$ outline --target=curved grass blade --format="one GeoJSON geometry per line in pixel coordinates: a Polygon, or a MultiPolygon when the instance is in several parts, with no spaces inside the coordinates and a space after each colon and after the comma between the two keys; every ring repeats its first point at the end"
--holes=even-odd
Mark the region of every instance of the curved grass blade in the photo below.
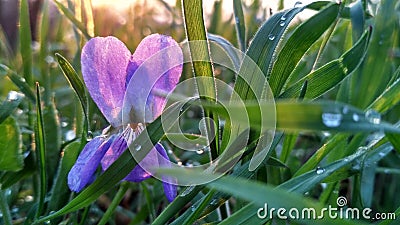
{"type": "Polygon", "coordinates": [[[278,96],[291,73],[306,52],[330,26],[336,19],[340,8],[339,4],[332,4],[300,25],[296,29],[284,45],[280,51],[274,64],[270,77],[269,84],[274,95],[278,96]]]}
{"type": "Polygon", "coordinates": [[[304,77],[291,86],[286,89],[280,96],[282,98],[293,98],[299,95],[302,86],[305,80],[309,81],[308,82],[308,90],[304,98],[312,99],[316,98],[334,87],[355,70],[360,64],[366,53],[367,48],[369,41],[370,34],[372,30],[368,29],[363,35],[359,41],[348,51],[342,55],[339,59],[334,60],[326,64],[320,68],[304,77]]]}
{"type": "Polygon", "coordinates": [[[70,63],[61,55],[57,53],[56,52],[56,57],[60,67],[63,72],[64,75],[68,81],[74,91],[78,97],[80,101],[83,111],[87,120],[88,117],[88,108],[87,110],[88,102],[87,97],[85,89],[83,82],[74,69],[70,63]]]}
{"type": "Polygon", "coordinates": [[[367,107],[370,108],[374,109],[379,112],[383,113],[389,110],[400,102],[400,78],[399,78],[391,85],[387,88],[385,90],[379,97],[375,99],[376,100],[367,107]]]}
{"type": "Polygon", "coordinates": [[[46,151],[45,140],[44,127],[42,110],[41,105],[41,97],[39,87],[40,89],[39,83],[36,83],[36,92],[37,96],[36,109],[36,127],[35,131],[36,143],[36,152],[38,155],[38,160],[40,175],[40,185],[38,203],[38,207],[35,216],[36,219],[41,215],[44,208],[44,202],[46,193],[47,185],[46,162],[46,151]]]}
{"type": "Polygon", "coordinates": [[[26,81],[25,78],[23,78],[19,76],[13,71],[6,66],[2,64],[0,64],[0,75],[9,77],[9,78],[19,89],[33,104],[36,100],[36,97],[34,93],[29,85],[26,81]]]}
{"type": "Polygon", "coordinates": [[[352,28],[353,38],[353,40],[358,40],[362,35],[364,29],[365,21],[364,12],[362,2],[361,0],[357,0],[356,2],[351,5],[350,10],[350,16],[352,28]]]}
{"type": "Polygon", "coordinates": [[[23,99],[23,95],[18,93],[14,91],[10,91],[7,98],[0,106],[0,124],[10,116],[19,105],[23,99]]]}
{"type": "Polygon", "coordinates": [[[235,24],[237,37],[238,43],[240,50],[244,52],[246,49],[246,42],[247,44],[246,35],[246,30],[244,17],[242,4],[241,0],[233,0],[233,7],[235,19],[235,24]]]}
{"type": "MultiPolygon", "coordinates": [[[[241,61],[236,51],[232,50],[235,49],[230,42],[221,36],[209,33],[207,35],[208,39],[210,42],[210,49],[212,56],[213,54],[213,50],[217,50],[220,51],[219,47],[220,49],[221,48],[225,51],[228,56],[227,59],[231,61],[226,65],[231,65],[232,63],[232,68],[234,68],[238,69],[240,65],[241,61]],[[218,47],[213,47],[215,43],[218,47]]],[[[215,54],[221,54],[219,52],[215,54]]]]}

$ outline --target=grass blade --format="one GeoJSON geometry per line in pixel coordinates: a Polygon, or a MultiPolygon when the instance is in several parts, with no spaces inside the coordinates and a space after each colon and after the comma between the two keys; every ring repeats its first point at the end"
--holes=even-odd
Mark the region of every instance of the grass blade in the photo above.
{"type": "Polygon", "coordinates": [[[0,124],[0,130],[3,132],[0,132],[0,144],[1,148],[0,155],[0,171],[17,171],[22,169],[23,165],[23,158],[21,146],[22,144],[22,139],[21,135],[20,130],[16,121],[13,117],[9,117],[0,124]]]}
{"type": "Polygon", "coordinates": [[[47,186],[46,163],[46,151],[45,140],[44,127],[42,109],[41,105],[41,101],[40,88],[39,83],[36,83],[36,92],[37,96],[36,109],[36,127],[35,131],[36,143],[36,150],[39,167],[40,175],[40,185],[38,202],[38,206],[35,217],[38,218],[42,214],[44,207],[44,203],[46,192],[47,186]]]}
{"type": "Polygon", "coordinates": [[[0,64],[0,74],[3,76],[7,76],[19,89],[32,103],[36,101],[36,97],[34,93],[29,85],[26,81],[25,78],[23,78],[19,76],[13,71],[6,66],[2,64],[0,64]]]}
{"type": "Polygon", "coordinates": [[[245,20],[244,19],[243,9],[241,0],[233,0],[233,8],[234,12],[235,20],[236,33],[239,47],[241,51],[245,52],[247,43],[246,36],[245,20]]]}
{"type": "Polygon", "coordinates": [[[19,20],[20,28],[20,48],[22,58],[23,68],[23,75],[26,81],[29,86],[33,86],[32,62],[32,54],[31,45],[32,41],[31,36],[30,21],[28,4],[28,0],[21,0],[20,3],[20,22],[19,20]]]}

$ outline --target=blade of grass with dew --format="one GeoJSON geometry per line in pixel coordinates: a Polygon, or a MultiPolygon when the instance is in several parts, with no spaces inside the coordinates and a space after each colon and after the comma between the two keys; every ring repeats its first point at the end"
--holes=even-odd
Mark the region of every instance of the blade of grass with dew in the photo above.
{"type": "MultiPolygon", "coordinates": [[[[192,61],[193,70],[196,77],[209,77],[214,78],[213,69],[211,62],[206,29],[203,16],[203,11],[202,0],[182,0],[182,4],[183,10],[186,35],[189,42],[189,46],[192,58],[195,54],[202,59],[206,59],[206,61],[192,61]]],[[[214,100],[216,99],[216,87],[213,79],[201,79],[201,82],[197,82],[197,88],[200,96],[214,100]]],[[[211,121],[206,122],[207,130],[219,138],[218,121],[219,121],[218,117],[214,116],[211,111],[205,111],[205,116],[214,120],[214,123],[211,121]],[[215,122],[216,127],[213,127],[215,122]]],[[[210,143],[211,153],[211,158],[214,159],[218,157],[219,152],[219,142],[218,138],[214,138],[210,143]]]]}
{"type": "Polygon", "coordinates": [[[7,76],[19,89],[33,104],[36,100],[36,98],[34,93],[29,85],[26,81],[25,78],[23,78],[18,75],[13,71],[6,66],[2,64],[0,64],[0,75],[5,76],[7,76]]]}
{"type": "Polygon", "coordinates": [[[360,178],[359,180],[360,184],[358,185],[360,188],[359,192],[359,196],[361,203],[362,208],[371,208],[374,195],[373,190],[374,192],[375,175],[378,162],[385,157],[391,152],[393,148],[388,142],[366,155],[366,156],[363,160],[360,172],[360,178]]]}
{"type": "MultiPolygon", "coordinates": [[[[276,13],[265,22],[259,29],[255,35],[246,53],[247,57],[244,58],[239,71],[235,84],[234,91],[242,99],[231,99],[233,101],[244,100],[242,101],[250,100],[263,99],[263,93],[266,83],[265,77],[268,76],[268,72],[272,62],[272,58],[276,48],[281,40],[284,33],[289,23],[303,8],[296,8],[285,11],[276,13]],[[279,26],[282,20],[282,16],[284,18],[283,22],[283,26],[279,26]],[[260,75],[260,71],[265,74],[260,75]]],[[[225,149],[228,145],[230,140],[238,135],[241,131],[240,126],[229,121],[229,118],[226,118],[225,128],[222,136],[221,149],[225,149]]],[[[251,120],[256,119],[260,120],[261,112],[255,112],[249,119],[251,120]]],[[[259,133],[255,132],[249,140],[251,142],[258,138],[259,133]]]]}
{"type": "Polygon", "coordinates": [[[233,7],[235,19],[236,37],[237,35],[238,45],[240,50],[244,52],[245,52],[247,46],[245,21],[243,12],[242,1],[240,0],[233,0],[233,7]]]}
{"type": "Polygon", "coordinates": [[[294,96],[298,96],[302,86],[305,80],[309,81],[308,82],[308,90],[305,96],[305,98],[311,99],[316,98],[334,87],[355,70],[360,64],[365,55],[369,41],[371,30],[372,29],[368,29],[363,35],[359,41],[348,51],[342,55],[339,59],[334,60],[328,63],[311,73],[301,79],[291,86],[286,89],[279,97],[286,98],[293,98],[294,96]]]}
{"type": "Polygon", "coordinates": [[[22,140],[21,133],[16,120],[12,117],[9,117],[3,121],[0,125],[0,130],[3,132],[0,132],[0,145],[2,150],[0,152],[0,171],[18,171],[22,169],[24,165],[23,162],[24,162],[22,152],[21,146],[22,144],[22,140]]]}
{"type": "Polygon", "coordinates": [[[207,35],[208,39],[210,42],[210,50],[212,55],[213,55],[214,45],[215,43],[219,47],[226,51],[227,55],[228,55],[227,59],[230,60],[227,64],[228,65],[232,68],[238,69],[239,65],[240,67],[241,59],[238,57],[240,57],[234,49],[235,49],[230,42],[223,37],[221,36],[209,33],[207,35]]]}
{"type": "Polygon", "coordinates": [[[70,85],[78,97],[80,101],[86,119],[88,119],[88,108],[87,110],[88,104],[88,100],[83,82],[74,69],[70,63],[61,55],[57,53],[56,52],[56,57],[60,67],[64,75],[68,81],[70,85]]]}
{"type": "Polygon", "coordinates": [[[60,2],[57,0],[53,0],[60,12],[65,15],[78,30],[82,33],[84,37],[88,40],[93,37],[88,33],[88,32],[84,24],[79,21],[71,11],[67,8],[60,2]]]}
{"type": "Polygon", "coordinates": [[[280,93],[292,71],[306,52],[321,36],[331,25],[336,20],[340,6],[337,4],[332,4],[303,23],[298,26],[279,52],[275,63],[271,72],[269,83],[271,89],[275,96],[279,96],[280,93]]]}
{"type": "Polygon", "coordinates": [[[358,0],[350,6],[350,16],[352,29],[353,39],[353,43],[361,37],[363,32],[365,28],[365,19],[363,6],[361,0],[358,0]]]}
{"type": "Polygon", "coordinates": [[[0,124],[8,118],[17,108],[23,99],[24,97],[23,95],[15,92],[9,92],[7,99],[0,105],[0,124]]]}
{"type": "Polygon", "coordinates": [[[35,216],[37,219],[42,213],[44,208],[44,204],[47,186],[46,162],[46,152],[44,128],[43,116],[42,112],[41,101],[40,88],[39,83],[36,83],[36,92],[37,96],[36,109],[36,124],[35,128],[36,148],[36,152],[39,166],[40,178],[40,184],[38,200],[38,207],[35,216]]]}

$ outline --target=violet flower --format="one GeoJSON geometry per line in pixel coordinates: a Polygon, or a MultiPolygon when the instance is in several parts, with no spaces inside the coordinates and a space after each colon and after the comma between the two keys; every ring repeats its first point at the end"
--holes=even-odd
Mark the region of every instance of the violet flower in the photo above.
{"type": "MultiPolygon", "coordinates": [[[[157,34],[153,34],[143,39],[133,55],[123,43],[114,37],[97,37],[88,41],[82,50],[81,61],[84,81],[92,98],[111,126],[103,130],[103,135],[94,138],[86,144],[68,175],[68,185],[72,191],[79,192],[94,180],[97,167],[100,163],[104,172],[127,148],[135,138],[144,128],[143,124],[151,122],[160,115],[165,105],[166,99],[155,94],[145,94],[144,87],[168,93],[174,89],[178,82],[182,71],[182,62],[177,66],[171,62],[175,60],[183,61],[182,51],[175,47],[174,56],[166,55],[158,59],[160,65],[153,65],[165,68],[165,71],[153,85],[149,84],[149,80],[155,80],[151,70],[144,73],[134,74],[142,63],[153,56],[161,50],[178,45],[171,37],[157,34]],[[123,124],[122,107],[130,107],[130,124],[123,124]],[[124,103],[125,94],[131,95],[129,103],[124,103]],[[127,88],[130,81],[135,82],[132,86],[128,92],[127,88]],[[105,135],[111,130],[118,131],[110,135],[105,135]]],[[[166,166],[164,162],[169,162],[167,154],[162,145],[158,143],[146,156],[123,180],[134,182],[139,182],[151,177],[151,174],[142,168],[166,166]]],[[[172,201],[176,196],[176,186],[167,182],[168,180],[163,178],[163,185],[165,194],[168,200],[172,201]]]]}

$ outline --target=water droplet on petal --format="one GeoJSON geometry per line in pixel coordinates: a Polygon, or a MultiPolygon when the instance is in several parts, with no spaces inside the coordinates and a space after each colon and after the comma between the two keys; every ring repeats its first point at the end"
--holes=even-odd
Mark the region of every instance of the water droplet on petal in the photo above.
{"type": "Polygon", "coordinates": [[[324,124],[328,127],[337,127],[341,124],[342,118],[342,114],[338,113],[323,113],[322,116],[322,120],[324,124]]]}
{"type": "Polygon", "coordinates": [[[275,39],[275,36],[272,34],[271,33],[268,37],[268,39],[272,41],[273,40],[275,39]]]}
{"type": "Polygon", "coordinates": [[[316,173],[319,175],[323,174],[325,171],[326,170],[320,167],[317,167],[316,169],[316,173]]]}
{"type": "Polygon", "coordinates": [[[134,145],[134,150],[136,151],[140,151],[142,147],[141,145],[137,144],[134,145]]]}
{"type": "Polygon", "coordinates": [[[356,113],[354,113],[352,117],[353,121],[358,122],[359,120],[359,115],[356,113]]]}
{"type": "Polygon", "coordinates": [[[365,114],[366,119],[371,123],[375,124],[379,124],[381,121],[381,116],[377,111],[370,109],[371,110],[367,110],[365,114]]]}

